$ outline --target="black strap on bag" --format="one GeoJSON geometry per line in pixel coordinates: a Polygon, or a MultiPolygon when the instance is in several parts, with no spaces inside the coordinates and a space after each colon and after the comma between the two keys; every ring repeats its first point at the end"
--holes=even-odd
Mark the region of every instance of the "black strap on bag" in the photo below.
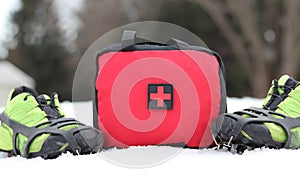
{"type": "Polygon", "coordinates": [[[186,49],[190,49],[190,48],[189,44],[177,39],[173,38],[170,39],[164,44],[152,41],[142,38],[137,37],[136,35],[136,31],[130,30],[125,30],[122,35],[121,43],[122,51],[130,51],[134,50],[134,45],[137,44],[145,44],[145,43],[161,45],[165,46],[169,46],[174,47],[174,48],[183,50],[186,49]]]}

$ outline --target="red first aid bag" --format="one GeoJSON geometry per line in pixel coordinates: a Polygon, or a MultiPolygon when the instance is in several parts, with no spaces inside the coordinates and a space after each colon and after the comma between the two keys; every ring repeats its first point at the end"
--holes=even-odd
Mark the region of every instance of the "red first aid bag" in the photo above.
{"type": "Polygon", "coordinates": [[[95,83],[94,110],[94,126],[104,132],[104,147],[124,147],[142,145],[180,145],[194,148],[207,147],[213,144],[210,130],[210,126],[213,120],[226,111],[226,103],[225,70],[220,56],[215,52],[203,47],[190,45],[177,39],[171,39],[165,44],[157,43],[136,37],[135,31],[124,31],[121,43],[109,46],[98,53],[97,60],[97,73],[95,83]]]}

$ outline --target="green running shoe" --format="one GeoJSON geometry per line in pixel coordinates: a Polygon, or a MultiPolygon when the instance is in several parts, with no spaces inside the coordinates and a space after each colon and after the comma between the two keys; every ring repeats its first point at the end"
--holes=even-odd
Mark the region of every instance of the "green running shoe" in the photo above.
{"type": "Polygon", "coordinates": [[[236,152],[241,153],[246,149],[252,149],[265,146],[271,148],[287,148],[292,149],[300,147],[300,91],[299,82],[284,74],[279,80],[273,80],[267,96],[263,104],[263,108],[251,108],[231,113],[224,114],[218,117],[211,126],[212,135],[216,143],[220,147],[225,146],[235,153],[236,152]]]}
{"type": "Polygon", "coordinates": [[[103,134],[98,130],[92,127],[87,126],[72,118],[65,118],[65,115],[60,106],[57,94],[54,94],[50,97],[46,95],[39,95],[32,89],[23,86],[13,90],[9,97],[6,108],[0,116],[1,123],[0,128],[0,150],[7,152],[13,155],[21,155],[26,158],[41,157],[46,159],[58,157],[60,154],[68,151],[74,154],[87,154],[97,152],[101,150],[103,143],[103,134]]]}

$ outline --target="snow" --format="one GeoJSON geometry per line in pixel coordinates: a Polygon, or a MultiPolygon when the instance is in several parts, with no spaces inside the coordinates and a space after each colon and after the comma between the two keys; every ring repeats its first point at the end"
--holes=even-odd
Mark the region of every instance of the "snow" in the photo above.
{"type": "MultiPolygon", "coordinates": [[[[211,149],[182,149],[163,146],[149,146],[147,147],[131,147],[127,149],[110,149],[97,154],[81,156],[74,156],[68,153],[63,155],[56,159],[52,160],[44,160],[40,158],[30,159],[25,159],[21,157],[13,157],[0,159],[0,172],[1,186],[6,185],[16,187],[83,187],[87,188],[96,187],[147,187],[151,188],[162,187],[183,187],[187,188],[194,187],[260,187],[296,187],[298,178],[297,170],[300,169],[300,150],[285,150],[257,149],[253,151],[247,151],[242,155],[234,155],[228,152],[211,149]]],[[[92,103],[88,102],[76,103],[64,102],[63,107],[68,116],[75,116],[82,121],[91,122],[92,112],[91,107],[92,103]],[[77,117],[78,109],[86,112],[85,116],[77,117]]],[[[230,112],[252,106],[260,106],[263,101],[259,99],[247,98],[228,98],[228,108],[230,112]]]]}

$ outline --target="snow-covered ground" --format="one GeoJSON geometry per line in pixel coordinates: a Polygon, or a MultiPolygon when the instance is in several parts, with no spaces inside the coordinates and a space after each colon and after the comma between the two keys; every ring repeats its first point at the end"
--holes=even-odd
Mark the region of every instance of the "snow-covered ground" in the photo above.
{"type": "MultiPolygon", "coordinates": [[[[189,149],[181,149],[169,147],[163,147],[151,146],[149,147],[132,147],[128,149],[113,149],[96,154],[83,156],[73,156],[70,154],[65,154],[58,158],[53,160],[44,160],[40,158],[30,159],[25,159],[20,157],[16,157],[0,159],[0,175],[1,187],[7,186],[18,187],[82,187],[86,188],[99,187],[137,187],[141,188],[148,187],[152,188],[181,187],[187,188],[194,187],[271,187],[297,187],[298,179],[298,169],[300,169],[300,150],[281,150],[259,149],[250,152],[246,152],[242,155],[236,155],[223,151],[216,151],[212,149],[203,149],[199,150],[189,149]],[[130,167],[126,167],[126,162],[130,167]],[[148,166],[144,164],[153,164],[148,166]],[[140,168],[132,168],[135,166],[140,168]]],[[[74,111],[72,103],[64,102],[63,107],[69,116],[75,116],[86,123],[91,123],[92,115],[91,102],[83,103],[76,103],[74,111]],[[75,109],[80,109],[86,112],[84,115],[78,116],[75,109]]],[[[237,99],[236,98],[228,98],[228,109],[230,112],[252,106],[261,106],[262,100],[250,98],[237,99]]]]}

